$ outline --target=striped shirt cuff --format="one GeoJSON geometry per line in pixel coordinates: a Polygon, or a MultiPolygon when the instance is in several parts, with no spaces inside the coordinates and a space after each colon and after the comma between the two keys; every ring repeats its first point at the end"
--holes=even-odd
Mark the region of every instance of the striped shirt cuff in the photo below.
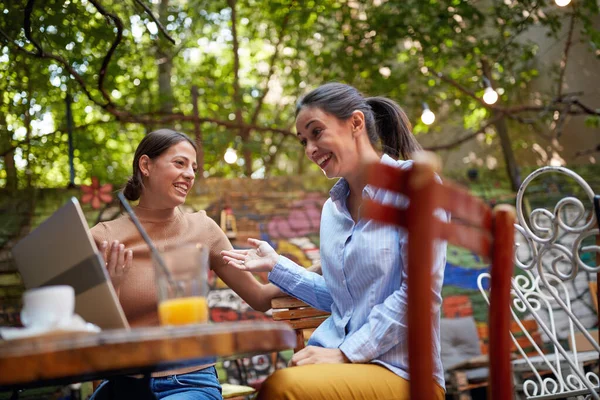
{"type": "Polygon", "coordinates": [[[371,343],[368,337],[365,337],[359,334],[360,331],[348,337],[338,348],[345,354],[348,359],[354,363],[366,363],[371,361],[377,357],[379,353],[375,347],[371,343]]]}
{"type": "Polygon", "coordinates": [[[302,268],[297,265],[292,261],[283,256],[279,256],[278,262],[277,263],[268,275],[269,281],[277,286],[281,289],[285,288],[297,283],[300,279],[299,273],[295,270],[298,268],[302,268]]]}

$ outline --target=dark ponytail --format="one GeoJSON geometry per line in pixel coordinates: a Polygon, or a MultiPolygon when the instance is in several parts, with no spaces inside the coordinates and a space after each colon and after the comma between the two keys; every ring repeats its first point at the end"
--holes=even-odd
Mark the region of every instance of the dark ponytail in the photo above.
{"type": "Polygon", "coordinates": [[[186,141],[192,145],[194,150],[198,150],[196,144],[188,137],[184,134],[170,129],[160,129],[150,133],[144,137],[138,146],[135,153],[132,167],[133,173],[126,184],[123,189],[124,196],[130,201],[134,201],[140,198],[144,186],[143,181],[142,173],[139,167],[139,160],[144,154],[153,160],[174,145],[178,144],[179,142],[186,141]]]}
{"type": "Polygon", "coordinates": [[[366,99],[367,104],[369,105],[374,115],[375,130],[381,142],[382,151],[387,154],[396,159],[400,156],[404,159],[408,159],[416,152],[422,150],[422,148],[412,133],[412,126],[407,116],[400,106],[392,100],[384,97],[371,97],[366,99]]]}
{"type": "Polygon", "coordinates": [[[310,107],[318,108],[329,114],[336,116],[339,120],[348,120],[356,109],[364,113],[367,135],[375,148],[380,147],[383,152],[396,159],[400,156],[404,159],[410,158],[413,153],[422,149],[411,132],[412,127],[404,111],[392,100],[382,97],[364,98],[357,89],[351,86],[339,83],[327,83],[313,90],[299,100],[296,109],[296,117],[303,108],[310,107]]]}

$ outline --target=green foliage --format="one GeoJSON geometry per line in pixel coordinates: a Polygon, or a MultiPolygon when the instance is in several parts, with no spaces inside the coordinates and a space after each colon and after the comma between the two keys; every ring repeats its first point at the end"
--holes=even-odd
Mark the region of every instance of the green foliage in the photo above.
{"type": "MultiPolygon", "coordinates": [[[[228,146],[251,151],[253,176],[294,174],[308,169],[296,140],[276,132],[252,130],[246,138],[242,131],[218,122],[234,123],[238,107],[244,122],[260,126],[292,130],[295,99],[307,90],[330,80],[351,83],[367,94],[390,96],[403,105],[415,125],[414,132],[420,136],[442,129],[443,123],[474,131],[491,115],[482,105],[457,88],[441,81],[435,73],[440,72],[481,96],[483,89],[480,78],[487,65],[504,104],[518,104],[554,98],[554,92],[532,93],[529,85],[539,74],[536,59],[538,45],[519,36],[532,29],[541,29],[556,39],[572,12],[582,23],[582,39],[598,54],[600,34],[592,25],[599,9],[595,0],[581,0],[567,11],[546,0],[471,2],[455,0],[365,1],[246,0],[235,3],[239,62],[239,103],[235,99],[236,76],[231,25],[232,12],[226,0],[141,1],[149,6],[176,43],[169,42],[150,17],[136,2],[102,1],[100,6],[123,23],[123,35],[105,72],[102,92],[98,85],[106,55],[117,37],[116,24],[88,0],[49,0],[34,2],[31,14],[31,36],[53,59],[36,57],[36,45],[26,38],[24,23],[26,12],[24,2],[5,1],[0,22],[0,185],[8,186],[14,172],[19,186],[64,187],[69,181],[68,144],[65,97],[68,92],[73,98],[75,184],[89,184],[91,176],[98,176],[101,182],[123,183],[129,173],[133,150],[145,133],[165,125],[194,135],[193,123],[177,116],[193,114],[191,86],[199,87],[198,116],[210,120],[201,124],[207,176],[240,176],[245,174],[243,158],[231,166],[222,160],[228,146]],[[436,126],[427,127],[418,120],[423,100],[439,113],[436,126]],[[169,122],[119,120],[113,110],[131,115],[172,116],[169,122]],[[81,79],[79,83],[59,61],[65,59],[81,79]],[[14,168],[5,160],[9,157],[15,161],[14,168]],[[252,119],[260,102],[260,112],[252,119]]],[[[498,139],[490,132],[485,139],[490,143],[498,139]]],[[[597,118],[589,120],[590,126],[598,126],[597,118]]]]}

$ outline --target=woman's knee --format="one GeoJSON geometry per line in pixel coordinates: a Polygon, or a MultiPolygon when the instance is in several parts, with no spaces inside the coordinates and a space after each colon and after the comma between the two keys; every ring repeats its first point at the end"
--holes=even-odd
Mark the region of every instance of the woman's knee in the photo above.
{"type": "Polygon", "coordinates": [[[296,388],[305,384],[302,378],[295,373],[296,367],[295,367],[278,370],[270,376],[267,379],[261,386],[256,400],[295,400],[296,398],[294,394],[297,392],[296,388]]]}

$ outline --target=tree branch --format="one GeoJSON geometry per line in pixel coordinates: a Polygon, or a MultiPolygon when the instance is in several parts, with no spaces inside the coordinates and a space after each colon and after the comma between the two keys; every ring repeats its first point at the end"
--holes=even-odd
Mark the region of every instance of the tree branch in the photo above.
{"type": "MultiPolygon", "coordinates": [[[[234,97],[238,105],[236,121],[221,120],[214,118],[200,118],[196,116],[178,113],[160,114],[156,113],[138,114],[133,114],[129,111],[124,111],[117,109],[107,92],[103,87],[108,67],[116,49],[122,40],[123,25],[120,19],[103,8],[99,0],[89,0],[103,16],[117,27],[117,35],[103,61],[98,80],[98,88],[107,103],[102,103],[93,97],[81,75],[61,56],[45,52],[40,43],[36,41],[32,35],[31,17],[35,0],[28,0],[25,10],[24,24],[26,37],[35,48],[34,52],[28,51],[8,36],[4,31],[0,30],[0,34],[15,46],[17,50],[30,56],[54,60],[73,76],[80,88],[93,103],[101,107],[116,118],[120,123],[136,123],[145,125],[152,124],[163,124],[175,121],[188,121],[202,123],[209,123],[244,132],[256,131],[277,133],[286,136],[296,136],[291,130],[265,126],[259,126],[254,123],[246,124],[241,117],[241,96],[239,84],[239,69],[238,42],[236,25],[235,0],[227,0],[232,7],[232,31],[234,38],[234,64],[235,74],[234,97]]],[[[272,58],[271,77],[275,61],[276,53],[272,58]]],[[[1,154],[3,155],[13,150],[12,148],[1,154]]],[[[80,129],[86,126],[82,126],[75,129],[80,129]]],[[[17,146],[24,143],[19,142],[17,146]]]]}
{"type": "Polygon", "coordinates": [[[269,65],[269,71],[266,80],[262,95],[258,100],[257,105],[252,116],[249,123],[255,125],[265,99],[269,91],[269,83],[275,71],[275,63],[278,57],[279,53],[279,48],[286,30],[291,12],[291,6],[284,18],[281,25],[278,35],[277,40],[274,51],[271,57],[269,65]]]}
{"type": "Polygon", "coordinates": [[[24,10],[24,29],[26,38],[34,45],[38,51],[38,54],[43,55],[44,52],[40,44],[35,40],[33,38],[31,34],[31,15],[33,11],[33,7],[35,0],[28,0],[28,1],[24,10]]]}
{"type": "Polygon", "coordinates": [[[443,81],[453,86],[463,93],[479,102],[482,106],[488,109],[496,109],[496,107],[487,104],[479,97],[473,92],[469,90],[454,80],[448,77],[440,72],[435,72],[431,71],[436,75],[443,81]]]}
{"type": "Polygon", "coordinates": [[[166,32],[166,30],[162,24],[153,14],[149,7],[148,7],[144,4],[142,0],[134,0],[137,4],[141,6],[144,10],[157,26],[158,28],[168,40],[174,44],[176,44],[175,40],[166,32]]]}
{"type": "Polygon", "coordinates": [[[434,146],[425,147],[425,150],[431,151],[446,150],[459,146],[459,145],[468,141],[472,139],[478,135],[485,132],[486,129],[501,119],[505,115],[498,113],[495,117],[490,120],[483,126],[478,129],[478,130],[467,135],[450,143],[434,146]]]}
{"type": "Polygon", "coordinates": [[[267,160],[263,160],[263,165],[265,169],[265,176],[269,175],[272,167],[277,157],[280,148],[283,143],[288,136],[284,135],[279,137],[279,141],[275,143],[273,143],[274,145],[277,149],[275,153],[271,154],[269,152],[269,156],[267,160]]]}
{"type": "Polygon", "coordinates": [[[121,20],[115,15],[108,12],[101,6],[97,0],[89,0],[101,14],[105,16],[107,22],[112,21],[117,28],[117,35],[116,37],[104,58],[99,73],[98,84],[98,88],[107,102],[107,104],[103,107],[108,108],[114,108],[115,107],[110,97],[103,86],[107,70],[112,57],[123,36],[123,25],[121,20]]]}
{"type": "Polygon", "coordinates": [[[562,97],[562,90],[564,78],[565,73],[567,64],[569,51],[572,44],[572,39],[576,17],[575,11],[571,15],[569,28],[564,50],[560,64],[560,73],[558,83],[558,97],[562,97]]]}
{"type": "Polygon", "coordinates": [[[510,45],[514,43],[521,34],[527,30],[528,26],[526,23],[531,17],[534,13],[536,9],[540,6],[541,2],[534,2],[532,7],[527,10],[528,14],[526,18],[520,21],[515,33],[511,35],[510,39],[497,53],[496,58],[492,64],[499,63],[503,62],[503,57],[507,54],[507,50],[510,45]]]}
{"type": "Polygon", "coordinates": [[[517,114],[525,112],[540,112],[545,113],[549,111],[555,111],[564,112],[570,115],[591,115],[600,116],[600,110],[595,109],[583,104],[580,100],[573,98],[565,98],[561,99],[556,99],[545,106],[539,106],[525,105],[503,108],[498,108],[498,110],[506,114],[517,114]],[[564,107],[557,106],[560,105],[571,105],[576,106],[580,110],[574,109],[569,107],[566,111],[564,107]]]}
{"type": "Polygon", "coordinates": [[[579,151],[575,153],[575,157],[579,157],[596,153],[596,152],[600,152],[600,144],[598,144],[595,148],[579,151]]]}
{"type": "Polygon", "coordinates": [[[239,71],[240,67],[239,54],[239,46],[237,34],[237,23],[236,0],[227,0],[228,4],[231,9],[232,39],[234,62],[234,74],[233,91],[234,89],[233,98],[236,108],[235,113],[238,124],[242,124],[242,101],[239,82],[239,71]]]}
{"type": "MultiPolygon", "coordinates": [[[[0,151],[0,157],[4,157],[9,153],[22,145],[27,145],[40,139],[46,137],[52,136],[59,133],[63,133],[66,131],[66,127],[61,127],[51,132],[26,139],[16,142],[15,146],[10,146],[8,149],[0,151]]],[[[73,131],[79,130],[94,126],[111,123],[121,122],[117,120],[111,120],[105,121],[101,120],[73,127],[73,131]]]]}
{"type": "Polygon", "coordinates": [[[555,98],[547,105],[538,106],[530,105],[521,105],[510,107],[505,107],[493,105],[489,105],[480,98],[475,95],[475,93],[466,88],[451,78],[441,73],[430,70],[433,74],[437,76],[443,81],[453,86],[466,95],[478,101],[485,108],[491,110],[507,115],[512,115],[527,112],[539,112],[546,113],[550,111],[555,111],[564,112],[570,115],[593,115],[600,116],[600,109],[595,109],[582,103],[582,102],[575,97],[584,93],[580,92],[576,93],[563,94],[555,98]],[[575,106],[578,110],[571,107],[564,107],[564,105],[575,106]]]}
{"type": "Polygon", "coordinates": [[[157,117],[157,113],[139,114],[127,114],[123,113],[117,117],[120,122],[126,122],[144,124],[163,124],[175,121],[184,122],[189,122],[210,123],[231,129],[252,131],[273,132],[285,135],[297,136],[290,130],[266,126],[250,125],[243,122],[239,123],[236,121],[218,120],[220,119],[201,117],[196,117],[192,115],[186,115],[178,113],[166,114],[157,117]]]}
{"type": "Polygon", "coordinates": [[[540,122],[539,119],[526,119],[517,115],[505,115],[510,119],[529,126],[533,129],[534,133],[550,143],[553,139],[553,137],[543,132],[543,130],[539,125],[540,122]]]}
{"type": "MultiPolygon", "coordinates": [[[[210,118],[197,118],[192,115],[174,114],[168,114],[158,118],[153,114],[148,114],[138,115],[121,113],[116,120],[98,121],[78,126],[72,129],[78,130],[97,125],[112,123],[132,123],[144,125],[147,124],[166,124],[174,121],[183,122],[187,122],[210,123],[232,129],[244,129],[262,132],[272,132],[280,134],[284,136],[289,136],[296,137],[296,134],[289,130],[273,127],[242,124],[210,118]]],[[[9,153],[21,145],[30,143],[30,140],[23,140],[18,142],[13,146],[0,152],[0,158],[9,153]]],[[[42,137],[50,136],[64,131],[67,128],[60,128],[45,135],[32,137],[32,141],[40,139],[42,137]]]]}
{"type": "Polygon", "coordinates": [[[26,50],[22,47],[15,43],[15,41],[9,37],[7,33],[5,32],[0,28],[0,35],[2,35],[10,45],[11,43],[15,49],[25,54],[30,56],[37,57],[38,55],[37,53],[26,50]]]}
{"type": "MultiPolygon", "coordinates": [[[[26,38],[32,43],[37,50],[37,53],[33,53],[36,57],[51,59],[59,63],[72,75],[82,88],[82,90],[91,101],[103,107],[105,106],[94,99],[90,92],[88,91],[86,83],[83,79],[65,59],[57,55],[50,53],[46,53],[38,42],[33,38],[31,30],[31,16],[35,0],[29,0],[25,8],[24,23],[24,29],[26,38]]],[[[29,52],[17,45],[22,51],[29,52]]]]}

